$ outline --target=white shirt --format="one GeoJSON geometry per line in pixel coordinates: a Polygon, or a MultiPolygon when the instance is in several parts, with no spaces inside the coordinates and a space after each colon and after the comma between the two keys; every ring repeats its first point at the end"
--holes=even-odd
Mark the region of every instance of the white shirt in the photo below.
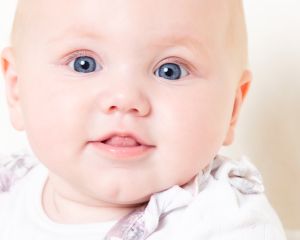
{"type": "MultiPolygon", "coordinates": [[[[248,160],[233,161],[218,156],[210,168],[204,175],[200,174],[191,182],[183,187],[175,186],[163,192],[154,194],[141,215],[142,225],[137,224],[136,230],[140,232],[140,225],[147,234],[147,240],[241,240],[286,240],[280,221],[264,195],[259,173],[248,160]]],[[[60,224],[51,220],[44,211],[41,201],[42,191],[48,175],[47,169],[41,163],[31,169],[30,164],[23,160],[18,169],[14,168],[14,172],[18,172],[18,177],[9,183],[8,177],[4,177],[4,168],[0,169],[0,189],[7,191],[0,194],[0,240],[104,240],[107,233],[118,226],[115,222],[87,224],[60,224]],[[13,185],[8,192],[7,184],[13,185]],[[25,171],[23,166],[27,167],[25,171]]],[[[136,234],[131,237],[127,234],[122,237],[111,235],[107,239],[139,240],[136,234]]]]}

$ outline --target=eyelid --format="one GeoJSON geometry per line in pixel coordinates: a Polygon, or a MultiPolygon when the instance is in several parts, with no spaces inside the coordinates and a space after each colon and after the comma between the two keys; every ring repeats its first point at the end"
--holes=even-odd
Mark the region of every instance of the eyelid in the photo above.
{"type": "Polygon", "coordinates": [[[71,53],[67,56],[64,58],[64,62],[67,64],[68,64],[73,60],[79,57],[87,56],[89,57],[96,58],[92,52],[88,50],[77,50],[71,53]]]}
{"type": "Polygon", "coordinates": [[[193,67],[190,67],[189,64],[177,57],[172,56],[174,57],[169,57],[163,60],[162,63],[160,63],[156,69],[157,69],[163,65],[169,63],[174,63],[184,67],[190,75],[193,71],[193,67]]]}
{"type": "Polygon", "coordinates": [[[80,49],[82,50],[76,50],[63,57],[62,61],[62,65],[65,66],[67,66],[71,71],[76,73],[77,74],[82,74],[86,76],[90,74],[92,74],[101,70],[104,68],[99,63],[98,59],[99,59],[92,51],[84,49],[80,49]],[[70,64],[74,61],[80,57],[88,57],[93,58],[96,64],[96,70],[92,72],[84,73],[74,71],[73,66],[70,64]]]}
{"type": "Polygon", "coordinates": [[[154,73],[154,75],[157,70],[158,69],[165,64],[170,63],[178,64],[179,66],[184,68],[186,70],[187,74],[188,75],[182,78],[182,79],[187,77],[188,76],[194,72],[193,67],[189,65],[186,61],[180,58],[176,57],[170,57],[163,59],[155,68],[154,73]]]}

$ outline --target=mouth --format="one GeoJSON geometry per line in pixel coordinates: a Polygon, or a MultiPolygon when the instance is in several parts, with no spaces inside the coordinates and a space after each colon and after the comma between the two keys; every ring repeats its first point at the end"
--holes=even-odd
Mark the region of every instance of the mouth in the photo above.
{"type": "Polygon", "coordinates": [[[138,137],[133,134],[127,133],[112,133],[98,140],[90,142],[94,148],[103,156],[110,159],[119,160],[134,160],[139,159],[151,152],[155,147],[154,145],[151,145],[142,139],[138,137]]]}
{"type": "Polygon", "coordinates": [[[116,147],[135,147],[139,146],[144,145],[137,141],[135,138],[127,136],[124,137],[120,136],[114,136],[107,139],[108,140],[100,141],[104,144],[105,144],[116,147]]]}

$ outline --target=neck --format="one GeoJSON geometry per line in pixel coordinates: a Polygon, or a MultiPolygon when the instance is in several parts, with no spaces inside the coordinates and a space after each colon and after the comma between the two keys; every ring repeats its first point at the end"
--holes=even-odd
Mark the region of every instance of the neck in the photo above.
{"type": "Polygon", "coordinates": [[[54,185],[48,179],[46,182],[43,193],[42,200],[44,210],[50,219],[58,223],[65,224],[84,224],[100,222],[116,221],[118,220],[132,211],[139,206],[122,207],[104,204],[95,206],[84,203],[67,197],[63,195],[55,189],[54,185]]]}

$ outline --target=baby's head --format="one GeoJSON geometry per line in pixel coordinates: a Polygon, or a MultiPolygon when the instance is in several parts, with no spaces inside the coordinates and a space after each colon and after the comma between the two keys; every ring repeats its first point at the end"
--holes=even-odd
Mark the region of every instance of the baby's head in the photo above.
{"type": "Polygon", "coordinates": [[[42,163],[48,167],[50,180],[57,191],[64,192],[71,197],[78,197],[81,201],[106,202],[112,204],[136,204],[147,200],[151,194],[168,188],[174,185],[184,185],[212,161],[222,146],[231,144],[240,106],[247,92],[251,77],[246,68],[247,60],[246,37],[241,0],[134,0],[122,1],[88,0],[84,1],[70,0],[23,0],[19,3],[12,35],[12,47],[4,50],[2,56],[2,64],[6,81],[7,96],[12,124],[18,130],[25,130],[33,150],[42,163]]]}

